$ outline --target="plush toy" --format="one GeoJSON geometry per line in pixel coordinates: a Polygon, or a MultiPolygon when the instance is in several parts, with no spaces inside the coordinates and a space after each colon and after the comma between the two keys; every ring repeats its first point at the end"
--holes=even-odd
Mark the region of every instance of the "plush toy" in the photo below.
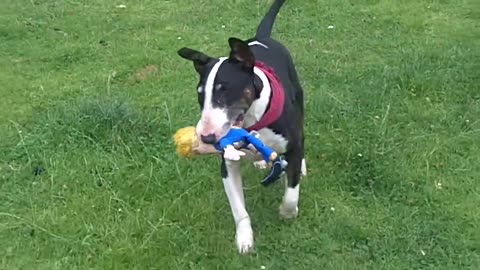
{"type": "Polygon", "coordinates": [[[242,128],[237,126],[232,126],[228,133],[222,138],[219,141],[214,147],[219,151],[223,151],[225,159],[232,160],[238,160],[245,154],[237,149],[244,148],[253,145],[258,152],[260,152],[263,158],[267,164],[277,158],[277,153],[272,150],[264,145],[262,141],[258,137],[258,133],[254,132],[249,133],[249,132],[242,128]]]}
{"type": "Polygon", "coordinates": [[[195,127],[189,126],[190,127],[185,127],[178,130],[173,136],[177,154],[180,156],[188,158],[198,155],[203,154],[213,154],[218,153],[217,149],[212,145],[202,143],[198,138],[196,134],[195,127]]]}
{"type": "Polygon", "coordinates": [[[177,130],[173,137],[176,147],[176,151],[179,156],[186,157],[191,157],[193,153],[192,149],[196,144],[197,138],[194,127],[187,127],[177,130]]]}
{"type": "Polygon", "coordinates": [[[228,160],[239,160],[241,156],[245,155],[244,151],[239,150],[240,148],[259,151],[260,152],[264,160],[271,168],[269,172],[262,182],[264,186],[271,184],[277,180],[285,169],[288,163],[274,151],[268,147],[264,145],[262,141],[258,138],[258,133],[254,132],[250,132],[238,126],[232,126],[229,132],[214,145],[205,144],[201,142],[196,134],[195,127],[187,127],[180,129],[175,133],[174,138],[177,152],[180,156],[187,157],[203,154],[208,154],[223,153],[224,158],[228,160]]]}
{"type": "MultiPolygon", "coordinates": [[[[176,147],[176,151],[179,156],[189,158],[195,156],[209,154],[220,154],[224,151],[222,149],[210,144],[206,144],[199,140],[194,126],[189,126],[180,129],[175,133],[173,137],[176,147]]],[[[244,148],[236,154],[243,156],[246,155],[252,156],[252,159],[257,159],[258,154],[256,149],[251,145],[246,147],[248,148],[244,148]]],[[[236,149],[242,148],[243,144],[239,142],[232,143],[236,149]]],[[[254,132],[251,133],[258,137],[258,135],[254,132]]]]}
{"type": "Polygon", "coordinates": [[[232,126],[227,135],[220,139],[218,143],[215,146],[216,149],[224,152],[224,158],[231,160],[238,160],[245,154],[241,151],[237,150],[234,146],[236,143],[240,143],[245,148],[253,145],[256,150],[260,152],[265,162],[271,167],[270,171],[262,181],[262,185],[266,186],[276,181],[285,169],[288,163],[272,149],[268,147],[257,137],[258,133],[250,133],[246,130],[238,126],[232,126]]]}

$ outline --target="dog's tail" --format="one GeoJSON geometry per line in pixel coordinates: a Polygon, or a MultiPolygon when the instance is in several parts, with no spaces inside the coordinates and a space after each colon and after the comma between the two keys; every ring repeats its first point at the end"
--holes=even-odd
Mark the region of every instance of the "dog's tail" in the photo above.
{"type": "Polygon", "coordinates": [[[256,36],[256,38],[267,38],[271,36],[273,25],[276,17],[286,0],[275,0],[274,2],[260,23],[257,29],[256,36]]]}

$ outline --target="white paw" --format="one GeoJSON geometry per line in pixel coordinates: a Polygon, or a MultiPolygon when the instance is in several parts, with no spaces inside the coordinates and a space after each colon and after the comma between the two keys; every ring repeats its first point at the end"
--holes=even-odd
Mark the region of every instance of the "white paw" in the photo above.
{"type": "Polygon", "coordinates": [[[297,185],[297,186],[293,188],[289,187],[286,188],[285,194],[281,206],[280,204],[279,213],[281,218],[284,219],[293,219],[297,217],[299,211],[298,207],[299,195],[299,191],[300,185],[297,185]]]}
{"type": "Polygon", "coordinates": [[[260,170],[264,170],[267,169],[267,164],[265,160],[259,160],[261,161],[257,161],[253,162],[253,163],[255,167],[256,168],[260,170]]]}
{"type": "Polygon", "coordinates": [[[254,243],[253,236],[253,232],[251,227],[249,223],[245,223],[244,225],[240,222],[236,231],[236,242],[238,250],[240,254],[245,254],[253,252],[254,243]]]}
{"type": "Polygon", "coordinates": [[[299,210],[297,206],[296,206],[293,208],[288,208],[286,207],[282,204],[280,207],[279,212],[280,218],[285,220],[289,220],[297,218],[299,210]]]}

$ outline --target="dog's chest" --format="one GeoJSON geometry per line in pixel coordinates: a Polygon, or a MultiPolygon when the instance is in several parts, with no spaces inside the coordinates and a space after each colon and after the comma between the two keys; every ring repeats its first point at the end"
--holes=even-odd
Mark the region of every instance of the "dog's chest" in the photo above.
{"type": "Polygon", "coordinates": [[[288,142],[282,135],[278,134],[277,134],[270,129],[266,128],[265,128],[257,132],[261,135],[260,136],[259,139],[267,146],[271,148],[275,151],[280,154],[285,153],[287,148],[288,142]]]}

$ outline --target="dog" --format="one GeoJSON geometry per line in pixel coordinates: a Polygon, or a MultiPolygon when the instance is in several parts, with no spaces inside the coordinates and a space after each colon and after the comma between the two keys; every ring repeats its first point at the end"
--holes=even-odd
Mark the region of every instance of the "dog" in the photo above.
{"type": "MultiPolygon", "coordinates": [[[[292,58],[287,48],[271,37],[274,22],[285,0],[275,0],[258,26],[254,37],[247,40],[232,37],[228,39],[230,50],[229,56],[217,58],[193,49],[184,47],[178,50],[178,55],[185,59],[192,61],[199,78],[196,89],[201,112],[201,116],[196,127],[197,134],[205,144],[214,144],[228,132],[234,123],[242,121],[245,128],[257,131],[263,143],[278,153],[283,155],[288,163],[285,173],[286,177],[286,188],[279,210],[280,217],[284,219],[293,219],[297,217],[301,177],[306,175],[306,166],[304,154],[304,93],[292,58]]],[[[239,161],[225,160],[222,156],[221,173],[224,187],[231,209],[236,228],[235,242],[240,254],[251,253],[254,249],[254,237],[250,218],[245,205],[239,161]]],[[[262,167],[266,164],[256,164],[262,167]]]]}

